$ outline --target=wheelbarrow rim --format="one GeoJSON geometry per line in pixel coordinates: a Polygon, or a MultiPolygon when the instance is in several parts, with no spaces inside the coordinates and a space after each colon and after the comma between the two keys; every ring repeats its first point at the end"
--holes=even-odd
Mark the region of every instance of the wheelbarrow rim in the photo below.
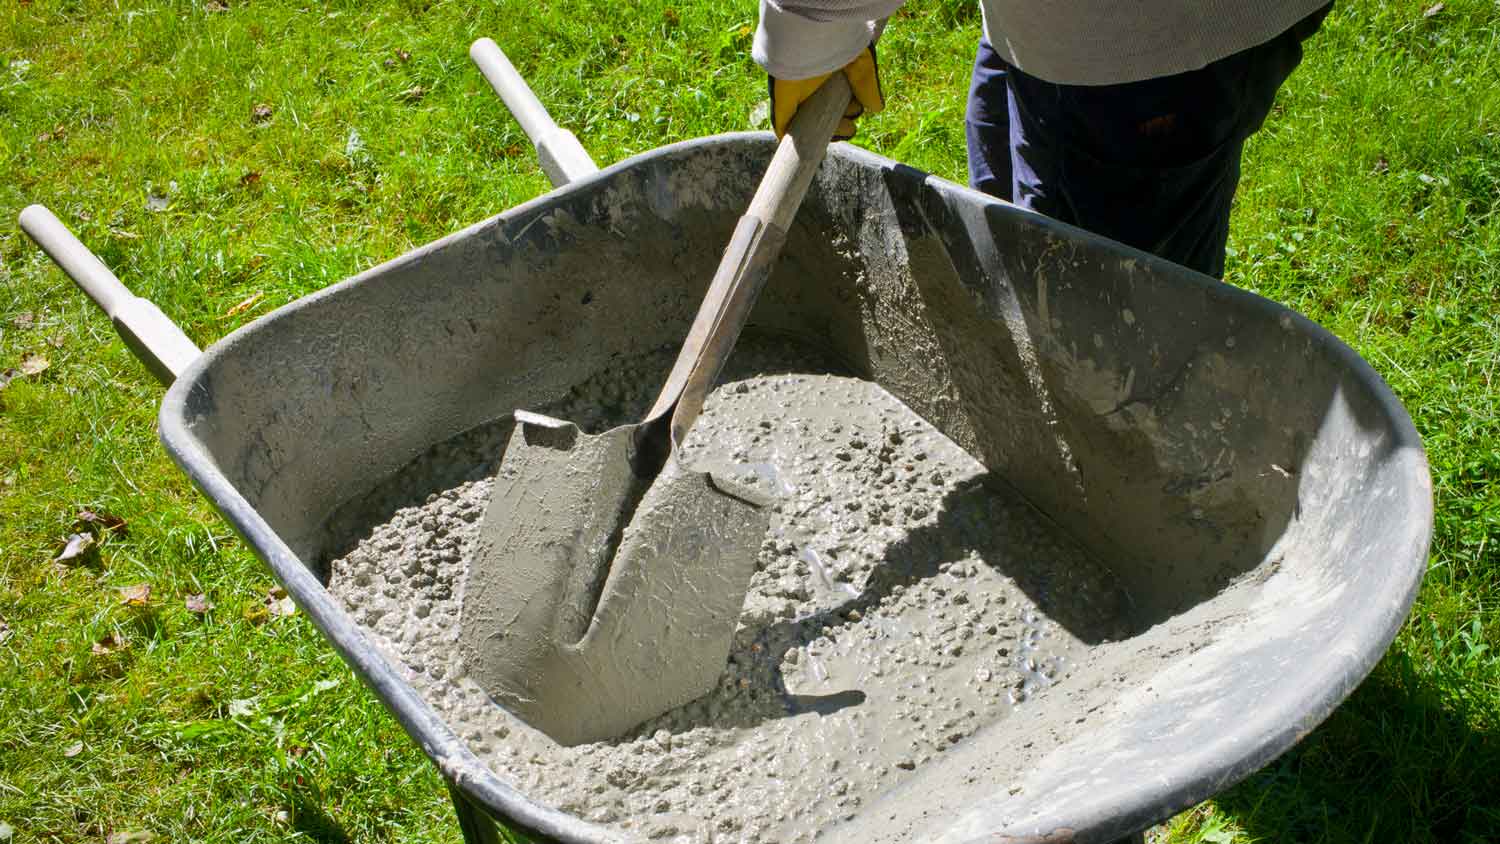
{"type": "MultiPolygon", "coordinates": [[[[572,193],[586,190],[650,159],[748,142],[763,146],[768,158],[775,141],[768,132],[738,132],[693,139],[642,152],[276,309],[209,346],[168,389],[159,411],[159,437],[169,455],[243,537],[362,681],[370,687],[453,787],[491,814],[534,835],[578,844],[623,840],[617,832],[538,803],[506,783],[484,764],[371,642],[346,611],[221,472],[193,432],[195,399],[203,401],[204,377],[219,357],[239,344],[262,321],[279,319],[356,285],[503,221],[521,221],[572,193]]],[[[1401,544],[1411,557],[1390,562],[1408,568],[1383,606],[1366,609],[1350,638],[1357,644],[1341,664],[1343,674],[1332,682],[1278,696],[1269,715],[1284,715],[1275,731],[1254,733],[1243,723],[1225,731],[1213,750],[1236,749],[1202,763],[1180,782],[1138,782],[1129,811],[1096,803],[1071,817],[1073,828],[1107,836],[1127,834],[1200,802],[1247,777],[1301,740],[1347,698],[1380,660],[1405,619],[1419,589],[1432,533],[1433,515],[1430,475],[1418,435],[1408,414],[1384,380],[1354,350],[1319,325],[1270,300],[1206,277],[1183,276],[1183,282],[1207,286],[1212,294],[1274,319],[1290,318],[1311,342],[1337,358],[1368,391],[1393,432],[1398,476],[1426,494],[1411,496],[1401,544]]],[[[896,161],[840,143],[829,154],[882,169],[907,168],[896,161]]],[[[1031,213],[932,175],[921,175],[937,191],[966,194],[968,200],[1031,213]]],[[[1035,214],[1037,225],[1076,236],[1074,228],[1035,214]]],[[[1150,264],[1161,260],[1145,253],[1118,247],[1150,264]]]]}

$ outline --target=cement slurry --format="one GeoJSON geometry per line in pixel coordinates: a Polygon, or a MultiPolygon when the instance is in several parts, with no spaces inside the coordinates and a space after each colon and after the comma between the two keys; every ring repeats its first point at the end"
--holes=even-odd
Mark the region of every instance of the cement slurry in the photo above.
{"type": "MultiPolygon", "coordinates": [[[[343,508],[331,529],[362,538],[330,566],[330,588],[450,724],[498,774],[535,799],[648,840],[795,842],[856,815],[879,796],[959,755],[975,732],[1008,718],[1040,716],[1026,704],[1087,666],[1097,652],[1131,633],[1128,600],[1107,570],[1002,486],[982,482],[984,468],[878,386],[850,378],[796,373],[809,365],[803,350],[746,338],[684,447],[687,460],[742,463],[773,479],[781,495],[763,544],[727,666],[716,690],[615,740],[564,748],[494,705],[464,673],[457,639],[462,583],[508,423],[482,428],[440,445],[366,497],[343,508]]],[[[669,350],[647,360],[621,361],[545,412],[595,431],[640,415],[672,358],[669,350]]],[[[991,777],[1024,771],[1035,753],[1027,742],[1000,760],[986,754],[991,777]]]]}

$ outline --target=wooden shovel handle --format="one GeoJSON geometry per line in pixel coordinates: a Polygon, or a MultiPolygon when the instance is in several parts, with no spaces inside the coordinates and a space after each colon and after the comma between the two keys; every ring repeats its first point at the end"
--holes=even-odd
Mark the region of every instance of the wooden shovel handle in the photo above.
{"type": "Polygon", "coordinates": [[[835,72],[798,110],[779,144],[777,151],[747,209],[747,215],[755,216],[785,231],[789,228],[825,155],[832,137],[852,98],[852,91],[843,72],[835,72]]]}
{"type": "Polygon", "coordinates": [[[784,242],[786,235],[852,96],[845,74],[835,73],[799,109],[777,149],[743,217],[739,221],[668,379],[641,428],[650,437],[670,413],[671,440],[678,442],[695,421],[738,338],[784,242]]]}

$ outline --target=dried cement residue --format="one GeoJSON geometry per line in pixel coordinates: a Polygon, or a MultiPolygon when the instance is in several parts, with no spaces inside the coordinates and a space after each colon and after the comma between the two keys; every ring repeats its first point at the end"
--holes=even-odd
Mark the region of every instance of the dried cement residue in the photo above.
{"type": "MultiPolygon", "coordinates": [[[[464,573],[508,423],[477,430],[437,447],[368,497],[345,508],[333,527],[365,538],[331,566],[331,590],[492,769],[531,797],[651,840],[797,842],[854,815],[875,796],[936,764],[979,729],[1027,709],[1028,697],[1066,679],[1092,656],[1092,645],[1129,635],[1127,600],[1107,572],[1014,496],[978,483],[983,467],[876,385],[842,377],[787,373],[807,355],[772,343],[743,345],[684,448],[692,456],[774,465],[783,493],[764,544],[730,660],[716,691],[615,741],[564,749],[493,705],[463,674],[457,639],[464,573]],[[395,509],[414,490],[433,490],[424,500],[395,509]]],[[[540,410],[597,431],[633,418],[646,407],[672,358],[625,362],[579,387],[565,403],[540,410]]],[[[1023,771],[1028,753],[1017,747],[1014,758],[990,762],[1023,771]]]]}

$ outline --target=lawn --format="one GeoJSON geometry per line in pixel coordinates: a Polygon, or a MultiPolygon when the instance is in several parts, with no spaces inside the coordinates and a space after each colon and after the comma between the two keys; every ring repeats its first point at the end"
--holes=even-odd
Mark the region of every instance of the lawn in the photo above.
{"type": "MultiPolygon", "coordinates": [[[[547,190],[528,142],[465,56],[469,42],[487,34],[504,46],[560,122],[576,131],[596,160],[607,163],[679,139],[754,127],[766,86],[747,54],[756,6],[751,0],[500,3],[386,0],[368,2],[3,0],[0,12],[0,370],[17,370],[0,393],[0,841],[459,841],[459,833],[436,771],[299,613],[285,614],[268,573],[167,459],[154,437],[160,389],[86,300],[15,227],[16,212],[33,201],[48,205],[125,280],[205,345],[276,307],[547,190]],[[74,533],[97,540],[77,554],[63,551],[74,533]]],[[[1430,457],[1438,517],[1427,577],[1409,621],[1376,671],[1324,725],[1266,770],[1151,833],[1161,842],[1443,842],[1500,840],[1500,491],[1500,145],[1500,5],[1491,0],[1339,2],[1247,154],[1226,279],[1306,313],[1352,345],[1385,377],[1412,414],[1430,457]]],[[[963,180],[963,97],[979,21],[975,0],[913,0],[887,31],[880,53],[890,108],[864,122],[857,143],[949,179],[963,180]]]]}

